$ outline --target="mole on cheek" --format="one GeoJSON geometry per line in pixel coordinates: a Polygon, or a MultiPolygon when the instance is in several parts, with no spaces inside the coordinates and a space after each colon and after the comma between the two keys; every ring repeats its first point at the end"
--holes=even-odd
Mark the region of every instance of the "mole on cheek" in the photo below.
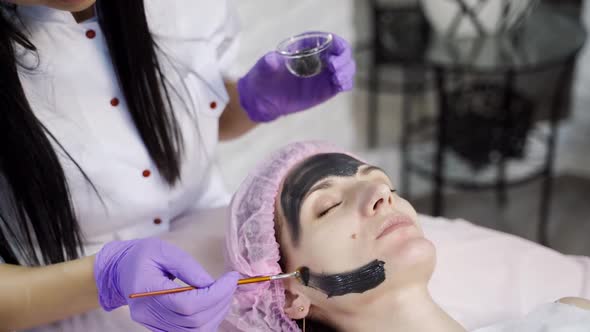
{"type": "Polygon", "coordinates": [[[357,237],[357,233],[356,235],[355,233],[351,235],[351,239],[356,239],[357,237]]]}

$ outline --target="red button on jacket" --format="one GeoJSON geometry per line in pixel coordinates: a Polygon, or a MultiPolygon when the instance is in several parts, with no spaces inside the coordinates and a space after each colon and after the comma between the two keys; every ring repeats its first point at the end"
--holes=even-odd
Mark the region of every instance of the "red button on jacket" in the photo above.
{"type": "Polygon", "coordinates": [[[96,32],[94,30],[90,29],[88,30],[87,30],[85,34],[87,38],[91,39],[95,38],[96,34],[96,32]]]}

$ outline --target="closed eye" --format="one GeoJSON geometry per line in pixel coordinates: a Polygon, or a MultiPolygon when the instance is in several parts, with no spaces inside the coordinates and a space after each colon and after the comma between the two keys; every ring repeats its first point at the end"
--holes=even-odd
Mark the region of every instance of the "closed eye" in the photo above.
{"type": "MultiPolygon", "coordinates": [[[[320,218],[326,215],[333,209],[337,207],[342,204],[342,202],[338,202],[340,203],[335,204],[323,211],[318,215],[318,218],[320,218]]],[[[391,193],[396,193],[397,191],[398,190],[392,189],[390,189],[391,193]]]]}
{"type": "Polygon", "coordinates": [[[338,206],[342,204],[342,202],[340,202],[338,203],[333,205],[327,209],[321,212],[318,216],[318,218],[320,218],[326,215],[327,214],[333,209],[338,206]]]}

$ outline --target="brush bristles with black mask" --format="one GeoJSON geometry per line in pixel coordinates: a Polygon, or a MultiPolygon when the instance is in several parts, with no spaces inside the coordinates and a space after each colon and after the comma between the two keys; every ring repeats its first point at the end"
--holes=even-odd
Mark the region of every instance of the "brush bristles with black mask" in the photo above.
{"type": "Polygon", "coordinates": [[[317,274],[313,273],[306,267],[302,267],[298,270],[300,274],[298,278],[303,284],[323,292],[329,296],[327,297],[339,296],[352,293],[362,293],[368,290],[375,288],[385,280],[385,273],[384,262],[379,260],[375,260],[351,272],[336,274],[317,274]]]}

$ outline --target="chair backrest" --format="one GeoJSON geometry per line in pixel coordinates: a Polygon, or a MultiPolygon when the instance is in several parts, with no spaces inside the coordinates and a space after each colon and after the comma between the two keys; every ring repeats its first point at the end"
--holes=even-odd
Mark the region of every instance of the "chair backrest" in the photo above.
{"type": "Polygon", "coordinates": [[[376,63],[421,63],[427,48],[430,33],[430,29],[428,23],[418,2],[398,6],[382,4],[375,0],[371,0],[371,4],[373,15],[373,29],[375,57],[376,63]]]}

